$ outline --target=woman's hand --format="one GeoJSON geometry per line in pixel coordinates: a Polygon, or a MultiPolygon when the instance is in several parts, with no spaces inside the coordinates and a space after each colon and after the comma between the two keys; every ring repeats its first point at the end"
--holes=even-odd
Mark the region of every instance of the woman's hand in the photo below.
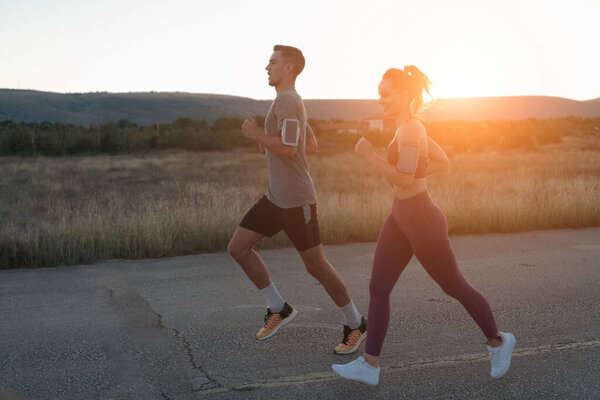
{"type": "Polygon", "coordinates": [[[367,159],[374,155],[375,153],[374,149],[372,145],[368,140],[363,137],[360,138],[355,147],[355,153],[356,153],[360,156],[365,159],[367,159]]]}

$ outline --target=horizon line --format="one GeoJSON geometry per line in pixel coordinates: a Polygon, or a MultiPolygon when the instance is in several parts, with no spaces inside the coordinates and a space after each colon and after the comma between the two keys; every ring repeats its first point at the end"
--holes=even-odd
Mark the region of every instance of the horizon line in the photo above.
{"type": "MultiPolygon", "coordinates": [[[[0,90],[15,91],[28,91],[46,93],[69,95],[94,94],[179,94],[202,95],[209,95],[235,97],[244,98],[259,101],[272,101],[274,98],[267,98],[263,99],[250,97],[241,95],[220,93],[199,92],[179,91],[157,91],[153,90],[143,91],[114,92],[108,91],[67,92],[52,91],[26,88],[12,88],[2,87],[0,90]]],[[[581,102],[599,100],[600,96],[582,100],[558,95],[536,94],[517,95],[489,95],[473,96],[451,97],[438,97],[434,100],[472,99],[491,98],[531,97],[542,97],[557,98],[581,102]]],[[[376,98],[303,98],[304,101],[311,100],[338,101],[342,100],[357,101],[374,101],[379,100],[376,98]]]]}

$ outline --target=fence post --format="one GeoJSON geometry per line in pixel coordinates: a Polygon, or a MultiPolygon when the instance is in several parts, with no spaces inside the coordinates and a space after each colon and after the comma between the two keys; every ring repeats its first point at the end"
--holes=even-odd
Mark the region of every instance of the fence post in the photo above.
{"type": "Polygon", "coordinates": [[[159,148],[160,138],[160,122],[157,122],[156,125],[157,130],[156,143],[156,147],[159,148]]]}
{"type": "Polygon", "coordinates": [[[65,143],[64,130],[59,128],[60,135],[61,147],[61,152],[64,157],[65,154],[65,143]]]}
{"type": "Polygon", "coordinates": [[[36,125],[34,122],[33,128],[31,134],[31,138],[32,152],[34,156],[36,154],[35,143],[35,135],[36,125]]]}

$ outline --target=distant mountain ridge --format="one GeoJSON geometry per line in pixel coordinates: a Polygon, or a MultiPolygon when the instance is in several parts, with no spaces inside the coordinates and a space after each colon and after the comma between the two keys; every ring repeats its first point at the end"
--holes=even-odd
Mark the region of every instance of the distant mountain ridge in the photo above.
{"type": "MultiPolygon", "coordinates": [[[[126,119],[144,126],[156,122],[169,122],[179,118],[205,119],[211,123],[219,117],[230,117],[245,118],[249,111],[261,116],[266,114],[272,100],[257,100],[243,97],[211,94],[145,92],[139,93],[82,93],[66,94],[28,90],[0,89],[0,120],[11,120],[21,122],[57,122],[81,125],[98,124],[126,119]]],[[[557,97],[539,96],[514,96],[510,97],[495,97],[440,99],[423,115],[427,121],[504,119],[516,120],[530,118],[557,118],[571,116],[590,118],[600,116],[600,98],[586,101],[580,101],[557,97]]],[[[305,105],[310,118],[320,119],[341,118],[347,120],[358,120],[380,114],[382,111],[376,100],[323,100],[305,99],[305,105]]]]}

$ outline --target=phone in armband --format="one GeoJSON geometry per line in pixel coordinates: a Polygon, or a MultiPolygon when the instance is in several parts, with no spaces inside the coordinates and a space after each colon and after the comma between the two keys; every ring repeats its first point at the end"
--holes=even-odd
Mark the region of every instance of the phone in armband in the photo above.
{"type": "Polygon", "coordinates": [[[411,142],[401,142],[399,147],[398,156],[397,169],[401,172],[411,174],[417,173],[416,172],[418,164],[419,150],[419,144],[411,142]]]}
{"type": "Polygon", "coordinates": [[[297,146],[299,141],[300,131],[300,124],[298,120],[291,118],[287,118],[283,120],[282,135],[282,140],[283,144],[293,146],[297,146]]]}

